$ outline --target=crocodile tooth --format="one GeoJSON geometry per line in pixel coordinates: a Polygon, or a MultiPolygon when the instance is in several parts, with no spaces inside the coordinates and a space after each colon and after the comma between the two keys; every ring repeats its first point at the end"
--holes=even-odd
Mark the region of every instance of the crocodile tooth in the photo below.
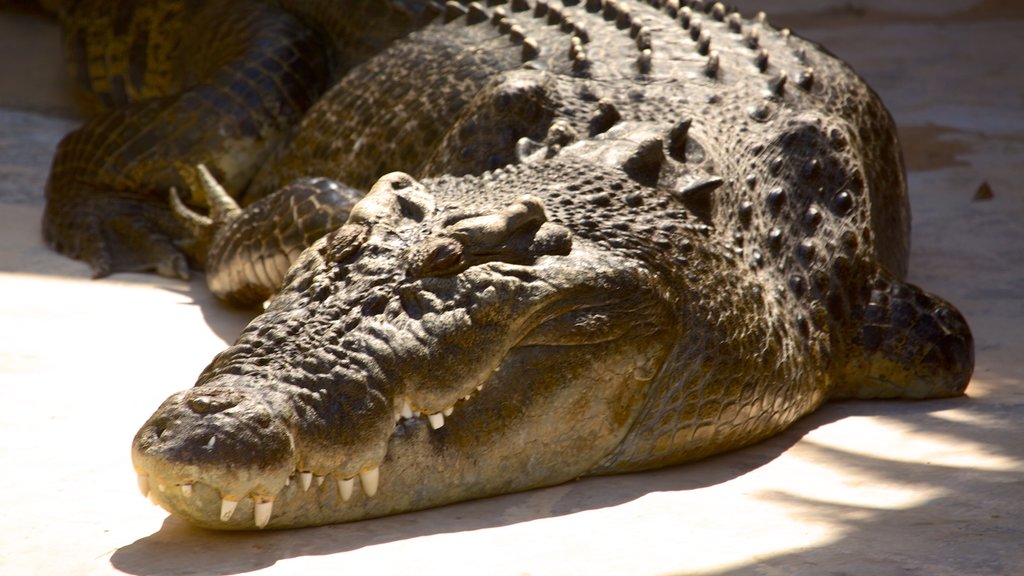
{"type": "Polygon", "coordinates": [[[359,472],[359,475],[364,493],[369,497],[373,497],[377,491],[379,483],[379,466],[371,469],[359,472]]]}
{"type": "Polygon", "coordinates": [[[444,417],[442,413],[437,413],[433,414],[429,414],[428,419],[432,428],[436,430],[444,426],[444,417]]]}
{"type": "Polygon", "coordinates": [[[446,408],[442,411],[442,414],[446,417],[450,417],[454,410],[454,405],[453,405],[446,408]]]}
{"type": "Polygon", "coordinates": [[[141,473],[137,475],[137,484],[140,491],[143,497],[148,497],[150,489],[148,477],[148,474],[141,473]]]}
{"type": "Polygon", "coordinates": [[[290,475],[287,477],[286,477],[284,485],[286,487],[290,486],[292,476],[290,475]]]}
{"type": "Polygon", "coordinates": [[[471,397],[471,395],[467,395],[463,397],[463,401],[468,401],[471,397]]]}
{"type": "Polygon", "coordinates": [[[181,484],[180,488],[183,496],[187,498],[191,497],[193,492],[193,488],[192,484],[185,483],[187,484],[181,484]]]}
{"type": "Polygon", "coordinates": [[[312,472],[300,472],[300,478],[303,491],[308,491],[312,481],[312,472]]]}
{"type": "Polygon", "coordinates": [[[268,524],[272,513],[273,501],[254,501],[254,522],[256,527],[262,529],[268,524]]]}
{"type": "Polygon", "coordinates": [[[220,520],[226,522],[231,518],[238,504],[238,500],[231,500],[224,496],[221,503],[220,520]]]}
{"type": "Polygon", "coordinates": [[[354,482],[354,478],[350,478],[348,479],[342,479],[338,480],[338,491],[339,495],[343,501],[348,501],[351,497],[353,490],[354,482]]]}
{"type": "Polygon", "coordinates": [[[401,410],[401,416],[408,419],[413,417],[413,413],[409,399],[407,397],[403,399],[403,404],[401,410]]]}
{"type": "Polygon", "coordinates": [[[481,384],[476,387],[477,392],[482,391],[483,387],[483,384],[481,384]]]}
{"type": "Polygon", "coordinates": [[[323,485],[322,484],[324,483],[325,477],[323,476],[316,475],[314,477],[318,487],[323,485]]]}

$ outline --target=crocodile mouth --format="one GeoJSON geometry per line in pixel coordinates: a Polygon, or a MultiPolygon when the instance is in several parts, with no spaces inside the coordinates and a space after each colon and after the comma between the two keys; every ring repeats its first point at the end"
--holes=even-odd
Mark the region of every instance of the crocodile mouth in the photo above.
{"type": "Polygon", "coordinates": [[[273,389],[240,391],[230,381],[206,383],[171,397],[140,430],[132,447],[140,492],[162,507],[203,527],[237,530],[307,526],[369,518],[560,483],[584,475],[622,439],[647,382],[657,373],[665,353],[657,344],[659,328],[640,321],[658,312],[652,308],[623,307],[619,301],[582,309],[547,309],[482,377],[467,367],[461,382],[443,394],[417,394],[413,386],[384,398],[367,422],[379,430],[357,439],[360,455],[345,459],[342,466],[324,456],[317,465],[308,453],[354,440],[339,435],[314,445],[291,423],[273,389]],[[568,333],[565,326],[588,326],[587,335],[568,333]],[[567,450],[581,456],[568,463],[564,457],[567,450]]]}
{"type": "MultiPolygon", "coordinates": [[[[392,466],[387,455],[379,464],[365,466],[354,474],[319,474],[295,465],[293,432],[284,429],[285,440],[274,441],[273,434],[263,434],[260,444],[275,456],[289,462],[290,471],[282,475],[282,465],[249,465],[250,470],[243,472],[244,465],[233,466],[234,476],[246,476],[253,486],[245,495],[230,493],[205,478],[202,461],[181,466],[176,463],[157,464],[137,439],[133,452],[138,472],[138,487],[143,496],[171,512],[184,516],[196,524],[225,529],[261,529],[270,525],[272,518],[282,525],[292,526],[313,507],[342,508],[351,504],[354,512],[375,507],[367,504],[381,490],[382,480],[392,466]],[[187,471],[185,475],[175,474],[177,470],[187,471]]],[[[461,426],[457,412],[466,412],[484,388],[483,382],[474,386],[472,391],[437,413],[427,413],[418,408],[409,396],[395,397],[391,403],[393,429],[387,441],[389,455],[394,445],[409,442],[436,445],[445,440],[434,431],[461,426]]],[[[207,440],[192,450],[215,454],[219,444],[230,442],[227,434],[209,431],[207,440]]],[[[163,431],[144,428],[139,435],[147,433],[162,440],[163,431]]],[[[430,445],[418,448],[430,450],[430,445]]]]}

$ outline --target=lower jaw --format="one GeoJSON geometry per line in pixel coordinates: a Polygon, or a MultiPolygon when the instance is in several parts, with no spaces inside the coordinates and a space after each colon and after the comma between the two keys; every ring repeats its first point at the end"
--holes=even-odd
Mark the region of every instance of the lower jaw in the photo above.
{"type": "Polygon", "coordinates": [[[160,489],[160,479],[150,477],[151,486],[148,496],[153,503],[197,526],[220,530],[244,530],[292,528],[330,524],[377,517],[418,508],[412,502],[400,503],[386,496],[387,485],[379,486],[376,496],[366,496],[357,478],[349,494],[335,478],[320,477],[311,481],[307,488],[297,477],[277,494],[273,501],[264,501],[245,498],[236,501],[223,499],[220,490],[200,482],[192,483],[185,489],[176,485],[165,485],[160,489]]]}

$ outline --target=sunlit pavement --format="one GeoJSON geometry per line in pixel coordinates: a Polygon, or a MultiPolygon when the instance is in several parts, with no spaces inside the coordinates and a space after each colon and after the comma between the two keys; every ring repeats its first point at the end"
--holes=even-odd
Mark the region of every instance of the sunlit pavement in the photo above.
{"type": "Polygon", "coordinates": [[[149,575],[267,573],[294,574],[433,574],[1004,575],[1024,574],[1024,298],[1024,189],[1019,180],[1024,159],[1024,7],[1013,1],[739,1],[746,13],[765,8],[773,23],[790,26],[850,61],[882,95],[902,128],[914,213],[912,280],[957,304],[976,332],[977,367],[968,398],[948,401],[831,404],[774,440],[701,463],[644,474],[591,479],[547,489],[362,523],[278,533],[223,534],[193,529],[139,496],[127,449],[136,429],[167,394],[191,385],[199,371],[246,324],[247,316],[216,304],[198,279],[188,283],[129,273],[93,282],[86,266],[46,250],[39,234],[43,184],[54,144],[75,124],[60,82],[59,40],[52,23],[21,15],[0,16],[0,246],[0,574],[128,574],[149,575]],[[976,202],[975,191],[987,181],[994,197],[976,202]]]}

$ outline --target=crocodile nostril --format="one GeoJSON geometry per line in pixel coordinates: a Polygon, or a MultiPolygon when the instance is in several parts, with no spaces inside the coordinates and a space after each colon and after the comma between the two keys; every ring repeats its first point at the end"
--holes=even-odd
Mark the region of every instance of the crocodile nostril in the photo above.
{"type": "Polygon", "coordinates": [[[196,396],[188,399],[187,404],[193,411],[199,414],[208,414],[220,412],[236,405],[236,402],[230,400],[203,395],[204,396],[196,396]]]}

